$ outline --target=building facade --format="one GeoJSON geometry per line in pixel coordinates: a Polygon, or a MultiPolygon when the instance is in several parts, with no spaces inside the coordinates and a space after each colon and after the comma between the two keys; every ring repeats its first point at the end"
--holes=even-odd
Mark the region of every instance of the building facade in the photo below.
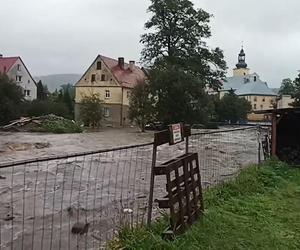
{"type": "Polygon", "coordinates": [[[142,69],[136,66],[134,61],[130,61],[129,63],[125,63],[123,57],[118,58],[117,60],[100,55],[99,54],[81,78],[75,85],[75,119],[80,121],[80,107],[82,98],[94,94],[98,94],[103,102],[103,116],[104,114],[103,124],[107,126],[126,126],[132,124],[128,116],[129,104],[129,98],[131,94],[131,90],[140,82],[144,81],[145,75],[142,69]]]}
{"type": "Polygon", "coordinates": [[[273,109],[277,101],[277,94],[273,90],[269,88],[267,83],[261,80],[257,73],[250,73],[250,70],[247,66],[245,58],[245,53],[243,47],[238,56],[238,62],[233,70],[233,77],[227,77],[226,80],[222,84],[222,88],[220,91],[220,98],[221,98],[232,89],[239,97],[244,98],[250,102],[252,107],[252,112],[248,116],[248,120],[264,120],[265,118],[263,115],[254,113],[257,111],[273,109]]]}
{"type": "Polygon", "coordinates": [[[0,73],[5,74],[23,88],[24,94],[25,99],[30,101],[36,99],[37,97],[37,88],[35,80],[34,80],[29,71],[20,57],[4,57],[0,54],[0,73]]]}

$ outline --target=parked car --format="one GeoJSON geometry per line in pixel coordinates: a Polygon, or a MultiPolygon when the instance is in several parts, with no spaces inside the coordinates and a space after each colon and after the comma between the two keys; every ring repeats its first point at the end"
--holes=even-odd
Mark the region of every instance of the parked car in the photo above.
{"type": "Polygon", "coordinates": [[[167,127],[163,122],[150,122],[146,124],[145,127],[146,130],[151,130],[160,131],[168,128],[167,127]]]}

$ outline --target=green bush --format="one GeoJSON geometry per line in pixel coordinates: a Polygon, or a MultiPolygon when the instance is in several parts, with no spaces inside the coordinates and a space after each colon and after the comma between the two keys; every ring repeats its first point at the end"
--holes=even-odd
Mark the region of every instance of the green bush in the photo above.
{"type": "Polygon", "coordinates": [[[41,130],[45,132],[56,133],[56,134],[71,133],[82,133],[83,131],[82,127],[77,123],[73,121],[59,117],[54,116],[50,116],[49,115],[50,119],[45,120],[42,124],[41,130]]]}

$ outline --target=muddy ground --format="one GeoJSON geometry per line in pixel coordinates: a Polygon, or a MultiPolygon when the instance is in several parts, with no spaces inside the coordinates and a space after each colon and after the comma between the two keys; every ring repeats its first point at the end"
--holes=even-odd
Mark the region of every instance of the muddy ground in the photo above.
{"type": "MultiPolygon", "coordinates": [[[[90,155],[23,165],[0,169],[0,215],[2,219],[0,225],[1,247],[5,249],[21,249],[22,245],[26,249],[97,249],[113,236],[121,226],[144,221],[146,217],[151,165],[152,146],[145,146],[90,155]],[[81,234],[71,234],[72,227],[77,221],[88,228],[87,233],[81,234]]],[[[21,133],[0,133],[0,162],[14,161],[20,159],[86,151],[138,143],[150,142],[152,138],[152,133],[141,134],[132,129],[124,130],[109,129],[101,132],[69,135],[52,135],[21,133]]],[[[244,167],[257,162],[257,134],[256,129],[242,131],[192,136],[190,140],[190,152],[198,152],[203,187],[207,188],[232,178],[244,167]]],[[[182,143],[174,146],[164,145],[158,148],[157,164],[185,153],[185,145],[182,143]]],[[[154,198],[161,198],[165,193],[165,186],[166,182],[163,176],[155,179],[154,198]]],[[[153,216],[158,216],[161,212],[156,206],[153,212],[153,216]]]]}

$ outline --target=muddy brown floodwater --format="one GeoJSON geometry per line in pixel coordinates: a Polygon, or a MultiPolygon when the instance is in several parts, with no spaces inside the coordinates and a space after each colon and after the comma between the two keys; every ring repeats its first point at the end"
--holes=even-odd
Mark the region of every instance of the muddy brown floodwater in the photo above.
{"type": "MultiPolygon", "coordinates": [[[[97,249],[114,236],[121,225],[144,221],[147,210],[147,202],[149,191],[152,145],[132,148],[58,160],[27,164],[1,169],[0,190],[0,241],[2,249],[28,249],[97,249]],[[77,222],[90,224],[87,234],[81,235],[72,235],[71,230],[72,226],[77,222]]],[[[153,137],[153,133],[137,133],[135,129],[106,129],[100,132],[90,133],[61,135],[30,133],[0,133],[0,163],[47,156],[60,155],[151,142],[153,137]]],[[[207,188],[232,178],[244,167],[257,162],[257,132],[254,128],[250,130],[241,130],[232,132],[200,135],[190,137],[190,152],[198,152],[203,187],[207,188]]],[[[183,154],[186,146],[182,143],[172,146],[164,145],[158,148],[157,164],[183,154]]],[[[161,198],[165,193],[165,187],[166,181],[162,178],[156,178],[154,189],[154,198],[161,198]]],[[[153,213],[154,217],[158,216],[161,211],[155,206],[153,213]]]]}
{"type": "Polygon", "coordinates": [[[153,140],[153,132],[142,133],[138,132],[136,128],[131,128],[117,129],[107,128],[101,130],[98,132],[94,132],[75,134],[57,134],[35,133],[27,133],[21,132],[17,133],[11,132],[0,132],[0,163],[34,158],[48,156],[53,156],[81,152],[112,148],[126,145],[139,144],[150,142],[153,140]]]}

